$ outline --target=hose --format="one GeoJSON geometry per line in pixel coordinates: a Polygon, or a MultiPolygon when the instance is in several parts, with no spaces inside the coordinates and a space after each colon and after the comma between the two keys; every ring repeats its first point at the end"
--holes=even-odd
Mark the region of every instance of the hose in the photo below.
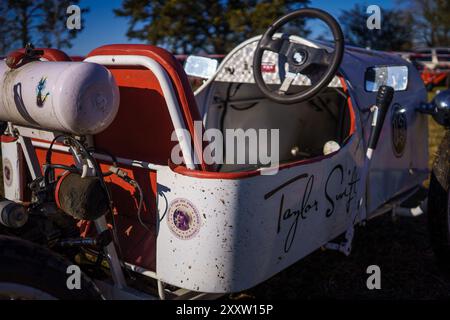
{"type": "Polygon", "coordinates": [[[117,176],[132,186],[138,191],[139,195],[139,200],[137,213],[137,217],[139,222],[147,231],[151,231],[149,227],[144,223],[141,216],[143,204],[144,197],[143,195],[143,191],[141,187],[137,181],[129,177],[127,173],[118,167],[112,166],[109,169],[109,171],[117,176]]]}
{"type": "MultiPolygon", "coordinates": [[[[111,221],[113,229],[113,241],[118,249],[118,253],[120,257],[123,257],[122,253],[117,236],[117,226],[114,218],[114,214],[112,198],[110,191],[105,182],[103,174],[97,161],[83,144],[72,136],[64,134],[62,134],[55,137],[52,141],[47,151],[46,158],[46,163],[44,179],[45,184],[48,185],[49,184],[48,173],[50,168],[52,167],[51,160],[53,146],[56,141],[62,138],[68,139],[70,145],[77,147],[82,156],[91,161],[95,171],[95,173],[99,180],[102,187],[105,191],[108,199],[108,204],[111,215],[111,221]]],[[[83,168],[85,172],[87,168],[83,168]]],[[[86,172],[81,173],[86,175],[86,172]]]]}

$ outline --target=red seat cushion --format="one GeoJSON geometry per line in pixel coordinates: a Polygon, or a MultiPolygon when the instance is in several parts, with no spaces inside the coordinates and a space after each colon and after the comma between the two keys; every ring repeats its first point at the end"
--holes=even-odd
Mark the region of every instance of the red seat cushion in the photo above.
{"type": "MultiPolygon", "coordinates": [[[[119,85],[121,96],[121,102],[118,115],[111,127],[96,137],[96,144],[107,147],[116,149],[117,153],[127,158],[134,155],[136,160],[142,160],[166,165],[170,156],[170,152],[174,144],[170,139],[173,128],[162,91],[158,81],[151,71],[143,68],[129,67],[109,67],[119,85]],[[139,139],[139,146],[135,146],[129,139],[139,139]],[[127,135],[128,144],[121,135],[127,135]],[[124,143],[122,149],[115,144],[124,143]],[[138,150],[143,148],[155,150],[138,150]],[[135,135],[132,131],[137,131],[135,135]]],[[[161,48],[149,45],[130,45],[120,44],[118,45],[107,45],[96,49],[89,53],[88,57],[100,55],[137,55],[149,57],[161,65],[170,77],[182,112],[186,127],[194,138],[194,121],[201,121],[201,119],[194,96],[186,75],[181,65],[172,54],[161,48]]],[[[197,153],[202,151],[202,146],[196,146],[197,153]]],[[[202,169],[206,169],[206,165],[202,164],[202,169]]]]}

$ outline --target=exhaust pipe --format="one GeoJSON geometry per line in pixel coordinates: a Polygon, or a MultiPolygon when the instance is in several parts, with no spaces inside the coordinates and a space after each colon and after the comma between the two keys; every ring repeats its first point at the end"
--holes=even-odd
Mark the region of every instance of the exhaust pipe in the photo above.
{"type": "Polygon", "coordinates": [[[21,204],[15,202],[4,198],[0,198],[0,223],[6,227],[15,229],[20,228],[25,225],[28,220],[28,213],[26,207],[21,204]]]}
{"type": "Polygon", "coordinates": [[[398,216],[409,217],[416,217],[428,212],[427,211],[428,204],[428,200],[427,198],[421,202],[417,207],[411,208],[400,207],[396,207],[393,209],[394,213],[394,215],[398,216]]]}

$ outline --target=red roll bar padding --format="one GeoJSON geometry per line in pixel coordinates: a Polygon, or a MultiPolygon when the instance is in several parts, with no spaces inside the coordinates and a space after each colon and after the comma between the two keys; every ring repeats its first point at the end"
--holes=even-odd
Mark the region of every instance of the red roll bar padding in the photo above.
{"type": "MultiPolygon", "coordinates": [[[[70,57],[62,51],[56,49],[44,48],[38,48],[34,50],[42,50],[44,54],[41,56],[49,61],[71,61],[70,57]]],[[[14,68],[17,67],[21,60],[24,58],[25,54],[25,49],[23,48],[12,52],[7,55],[6,59],[7,63],[10,68],[14,68]]]]}
{"type": "MultiPolygon", "coordinates": [[[[196,137],[194,126],[194,121],[202,121],[200,114],[198,110],[195,98],[186,75],[181,65],[172,54],[165,50],[156,46],[135,44],[118,44],[114,45],[108,45],[97,48],[88,54],[88,57],[102,55],[137,55],[149,57],[161,65],[165,70],[169,76],[176,91],[177,99],[181,109],[186,126],[190,133],[192,138],[195,151],[201,160],[203,150],[203,141],[201,145],[196,141],[202,141],[201,137],[196,137]]],[[[209,170],[208,165],[201,161],[201,170],[209,170]]]]}

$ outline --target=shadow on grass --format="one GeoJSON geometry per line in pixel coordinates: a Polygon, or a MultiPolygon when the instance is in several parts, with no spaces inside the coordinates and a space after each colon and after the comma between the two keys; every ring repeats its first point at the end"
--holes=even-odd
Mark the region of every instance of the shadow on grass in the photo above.
{"type": "MultiPolygon", "coordinates": [[[[357,227],[354,241],[352,254],[347,257],[340,253],[329,251],[323,252],[319,250],[262,284],[237,296],[261,299],[312,299],[319,298],[344,299],[450,299],[450,281],[446,279],[436,265],[428,236],[426,215],[415,218],[399,218],[393,219],[391,215],[386,214],[368,222],[367,227],[357,227]],[[368,290],[366,284],[367,277],[366,270],[369,265],[378,265],[381,269],[381,290],[368,290]]],[[[444,132],[431,118],[430,121],[430,166],[444,132]]],[[[2,174],[0,170],[0,183],[2,186],[2,174]]]]}
{"type": "Polygon", "coordinates": [[[450,283],[436,265],[428,237],[426,216],[411,218],[398,217],[394,220],[389,213],[369,221],[366,227],[357,227],[354,241],[352,254],[347,257],[340,253],[332,251],[317,251],[264,283],[246,292],[251,297],[262,299],[315,299],[319,298],[338,299],[435,299],[450,298],[450,283]],[[378,265],[381,270],[381,290],[368,290],[366,284],[368,276],[366,270],[369,265],[378,265]]]}
{"type": "MultiPolygon", "coordinates": [[[[318,298],[341,299],[450,299],[450,279],[446,278],[436,264],[428,235],[426,215],[415,218],[393,217],[389,214],[385,214],[368,222],[367,227],[357,227],[354,241],[352,254],[348,257],[336,252],[319,250],[262,284],[244,293],[250,297],[261,299],[313,299],[318,298]],[[366,270],[369,265],[378,265],[381,269],[381,290],[368,290],[366,284],[368,276],[366,270]]],[[[430,169],[438,147],[445,131],[430,116],[429,121],[429,137],[430,169]]],[[[430,101],[435,92],[429,94],[430,101]]]]}

